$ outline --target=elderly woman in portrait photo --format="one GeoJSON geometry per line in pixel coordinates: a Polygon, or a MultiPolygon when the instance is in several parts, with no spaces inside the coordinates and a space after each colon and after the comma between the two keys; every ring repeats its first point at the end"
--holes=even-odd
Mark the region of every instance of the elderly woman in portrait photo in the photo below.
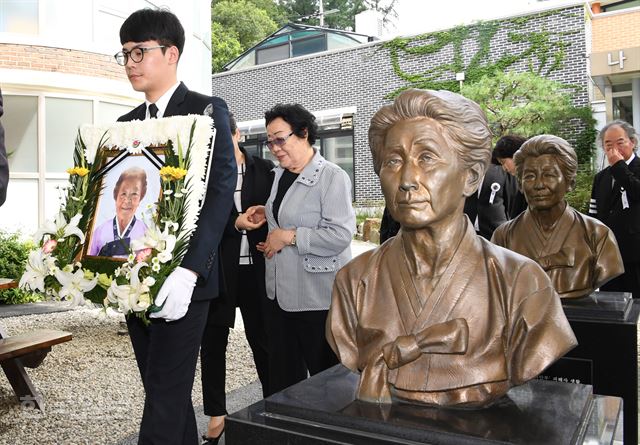
{"type": "Polygon", "coordinates": [[[116,214],[113,219],[105,221],[93,231],[88,255],[96,255],[110,257],[122,257],[128,255],[130,242],[143,236],[147,229],[145,223],[135,215],[140,203],[147,191],[147,175],[144,169],[137,167],[130,167],[121,173],[114,187],[113,194],[116,214]]]}
{"type": "Polygon", "coordinates": [[[313,375],[338,363],[325,338],[325,322],[330,303],[332,286],[337,271],[351,259],[350,243],[355,232],[355,213],[352,206],[351,183],[348,174],[335,164],[326,160],[313,146],[317,136],[317,126],[314,115],[298,104],[280,104],[265,113],[268,140],[267,145],[280,164],[275,169],[275,177],[268,202],[254,216],[266,212],[269,231],[266,241],[257,246],[265,255],[267,306],[266,318],[269,361],[269,392],[274,393],[305,379],[308,373],[313,375]]]}
{"type": "Polygon", "coordinates": [[[517,179],[528,203],[528,209],[518,217],[500,226],[494,233],[492,241],[496,244],[524,255],[540,264],[548,275],[561,298],[576,298],[586,296],[611,279],[623,273],[624,269],[615,237],[610,229],[598,220],[580,213],[567,204],[565,196],[575,185],[578,162],[575,151],[564,139],[551,135],[540,135],[527,140],[514,156],[517,179]]]}
{"type": "Polygon", "coordinates": [[[465,198],[476,192],[491,156],[491,134],[484,114],[477,104],[457,94],[448,91],[408,90],[398,95],[393,104],[382,107],[372,118],[369,137],[375,172],[379,175],[386,204],[392,216],[401,226],[399,233],[377,249],[359,255],[339,272],[336,278],[327,326],[327,338],[342,364],[361,375],[356,398],[369,402],[389,403],[394,399],[412,403],[466,406],[486,405],[504,395],[510,387],[521,384],[534,377],[577,344],[548,276],[536,263],[520,255],[494,245],[476,234],[469,220],[463,213],[465,198]]]}

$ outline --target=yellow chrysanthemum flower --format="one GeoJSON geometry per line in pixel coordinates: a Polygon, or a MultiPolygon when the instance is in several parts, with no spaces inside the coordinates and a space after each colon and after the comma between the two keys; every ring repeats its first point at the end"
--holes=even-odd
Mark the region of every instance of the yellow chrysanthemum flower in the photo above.
{"type": "Polygon", "coordinates": [[[187,173],[187,170],[181,168],[170,166],[165,166],[161,168],[159,173],[163,180],[167,181],[174,180],[179,180],[185,177],[187,173]]]}
{"type": "Polygon", "coordinates": [[[68,174],[73,175],[77,175],[81,177],[82,177],[86,176],[89,172],[90,171],[86,168],[82,167],[74,167],[66,170],[68,174]]]}

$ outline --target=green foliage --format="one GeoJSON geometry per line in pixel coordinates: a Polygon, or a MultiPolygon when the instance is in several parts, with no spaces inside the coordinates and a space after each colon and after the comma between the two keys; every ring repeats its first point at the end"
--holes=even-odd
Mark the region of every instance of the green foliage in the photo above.
{"type": "Polygon", "coordinates": [[[382,218],[383,213],[384,209],[384,201],[381,205],[378,201],[376,207],[357,207],[354,209],[356,214],[356,223],[358,227],[363,222],[368,218],[382,218]]]}
{"type": "Polygon", "coordinates": [[[230,32],[233,31],[237,37],[237,40],[244,51],[254,45],[276,30],[278,26],[269,16],[265,10],[258,7],[250,1],[244,0],[224,0],[216,3],[212,10],[212,21],[219,24],[230,32]]]}
{"type": "Polygon", "coordinates": [[[589,209],[589,205],[593,180],[595,173],[589,165],[580,165],[576,178],[576,184],[573,190],[566,194],[566,201],[575,209],[587,215],[589,209]]]}
{"type": "Polygon", "coordinates": [[[573,112],[574,118],[579,120],[582,124],[584,128],[575,139],[574,147],[578,157],[579,164],[589,164],[593,156],[596,138],[598,133],[595,126],[597,122],[593,116],[593,112],[590,106],[586,106],[584,107],[574,107],[573,112]]]}
{"type": "Polygon", "coordinates": [[[564,59],[566,44],[563,39],[569,32],[554,32],[543,29],[536,32],[522,32],[521,28],[533,19],[539,19],[554,12],[550,11],[543,13],[529,16],[483,22],[468,26],[458,27],[447,30],[428,33],[408,38],[397,38],[382,44],[382,48],[388,49],[395,74],[410,84],[387,95],[390,100],[407,88],[442,89],[459,92],[460,88],[459,82],[453,80],[456,73],[465,72],[465,84],[477,82],[482,78],[493,73],[505,71],[518,61],[527,61],[532,71],[538,74],[548,74],[560,68],[564,59]],[[400,61],[407,55],[423,55],[434,54],[449,45],[454,49],[451,63],[445,63],[420,73],[408,73],[402,69],[400,61]],[[489,58],[491,50],[490,44],[497,31],[507,29],[509,41],[519,43],[520,51],[512,54],[506,53],[496,59],[489,58]],[[478,49],[465,67],[463,49],[465,40],[473,40],[477,45],[478,49]]]}
{"type": "MultiPolygon", "coordinates": [[[[367,9],[362,0],[323,0],[323,6],[325,12],[336,8],[338,12],[325,15],[324,22],[325,26],[335,29],[342,29],[353,30],[355,27],[355,15],[367,9]]],[[[299,21],[307,25],[312,25],[316,26],[320,25],[320,21],[319,17],[315,16],[319,11],[317,0],[283,0],[282,4],[286,11],[291,21],[299,21]],[[298,19],[308,16],[314,16],[300,20],[298,19]]]]}
{"type": "MultiPolygon", "coordinates": [[[[325,16],[324,23],[326,27],[335,29],[350,30],[355,30],[355,15],[368,9],[372,9],[381,12],[383,16],[383,20],[386,21],[392,16],[396,16],[395,7],[397,0],[323,0],[323,8],[324,12],[335,9],[339,11],[325,16]]],[[[319,12],[318,0],[281,0],[280,3],[291,21],[296,22],[300,17],[313,16],[319,12]]],[[[318,16],[301,20],[305,24],[317,26],[320,24],[318,16]]]]}
{"type": "MultiPolygon", "coordinates": [[[[34,246],[31,241],[22,241],[17,233],[10,233],[0,232],[0,278],[9,278],[19,280],[24,271],[29,252],[34,246]]],[[[0,291],[0,302],[7,304],[20,304],[30,302],[40,301],[43,298],[33,293],[14,288],[0,291]]]]}
{"type": "MultiPolygon", "coordinates": [[[[212,69],[214,73],[221,71],[222,67],[270,35],[286,23],[299,21],[311,25],[319,25],[318,17],[310,17],[304,20],[298,20],[304,16],[315,16],[318,12],[318,0],[212,0],[212,69]]],[[[355,15],[367,9],[374,9],[382,12],[384,21],[395,15],[396,0],[323,0],[324,11],[335,9],[339,12],[325,15],[325,26],[336,29],[353,29],[355,25],[355,15]]]]}
{"type": "Polygon", "coordinates": [[[230,61],[242,54],[243,50],[241,45],[234,30],[229,29],[217,22],[212,22],[212,70],[214,73],[222,71],[223,66],[230,61]]]}
{"type": "Polygon", "coordinates": [[[485,112],[494,135],[494,141],[507,134],[518,134],[528,137],[539,134],[555,134],[572,142],[580,164],[587,164],[591,160],[596,136],[595,121],[590,107],[574,107],[571,102],[570,87],[531,72],[523,73],[498,72],[490,76],[486,76],[472,84],[465,83],[461,90],[462,94],[478,103],[485,112]],[[582,128],[578,134],[572,133],[575,128],[582,128]]]}
{"type": "Polygon", "coordinates": [[[571,98],[563,84],[532,73],[495,72],[491,76],[486,76],[473,84],[465,83],[462,88],[461,94],[478,103],[486,114],[490,124],[495,140],[507,134],[520,134],[524,136],[531,136],[544,133],[557,134],[560,129],[558,125],[568,117],[572,117],[573,108],[571,98]]]}

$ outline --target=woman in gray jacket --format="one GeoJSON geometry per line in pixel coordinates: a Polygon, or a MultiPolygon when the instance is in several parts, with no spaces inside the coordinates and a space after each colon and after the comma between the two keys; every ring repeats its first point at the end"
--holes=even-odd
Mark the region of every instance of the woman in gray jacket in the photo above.
{"type": "Polygon", "coordinates": [[[355,232],[355,214],[351,201],[351,182],[346,172],[336,165],[326,160],[313,146],[316,140],[317,126],[314,116],[299,104],[285,105],[280,104],[265,113],[268,140],[267,145],[280,164],[275,169],[275,179],[266,206],[255,213],[256,220],[266,217],[269,233],[266,241],[258,246],[265,256],[267,297],[271,300],[267,320],[267,333],[269,348],[269,360],[270,392],[277,392],[306,378],[308,373],[312,375],[338,363],[325,338],[325,322],[330,303],[333,283],[337,271],[351,259],[350,243],[355,232]]]}

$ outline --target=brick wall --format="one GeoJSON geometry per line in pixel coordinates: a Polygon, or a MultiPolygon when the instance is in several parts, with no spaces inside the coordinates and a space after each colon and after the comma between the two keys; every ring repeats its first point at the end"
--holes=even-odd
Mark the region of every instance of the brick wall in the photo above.
{"type": "MultiPolygon", "coordinates": [[[[367,138],[370,119],[381,106],[390,102],[383,97],[402,87],[411,86],[395,74],[391,64],[389,51],[378,43],[341,51],[282,61],[272,65],[214,75],[212,81],[213,94],[224,98],[239,121],[261,119],[265,111],[277,103],[300,103],[311,111],[357,106],[357,112],[354,118],[354,165],[356,202],[362,204],[382,199],[378,178],[374,173],[367,138]]],[[[560,68],[549,75],[552,79],[580,87],[573,97],[574,103],[579,106],[588,105],[585,24],[584,6],[573,6],[533,16],[528,20],[505,22],[491,42],[490,58],[494,60],[502,55],[520,53],[526,44],[522,42],[514,43],[508,33],[550,32],[553,39],[567,42],[564,61],[560,68]]],[[[407,73],[422,73],[433,67],[451,62],[453,51],[450,44],[434,54],[403,56],[400,67],[407,73]]],[[[464,41],[463,56],[466,65],[478,49],[477,39],[472,36],[464,41]]],[[[535,67],[539,60],[535,58],[517,61],[511,68],[515,71],[526,71],[532,63],[535,67]]],[[[442,73],[442,80],[455,79],[455,72],[442,73]]]]}
{"type": "Polygon", "coordinates": [[[603,52],[625,48],[640,47],[640,33],[638,29],[640,21],[640,11],[626,11],[610,15],[594,15],[592,21],[592,31],[593,35],[592,46],[593,53],[603,52]]]}
{"type": "Polygon", "coordinates": [[[19,69],[74,74],[118,80],[126,80],[123,68],[116,64],[112,56],[74,50],[39,46],[12,44],[0,44],[0,68],[19,69]]]}

